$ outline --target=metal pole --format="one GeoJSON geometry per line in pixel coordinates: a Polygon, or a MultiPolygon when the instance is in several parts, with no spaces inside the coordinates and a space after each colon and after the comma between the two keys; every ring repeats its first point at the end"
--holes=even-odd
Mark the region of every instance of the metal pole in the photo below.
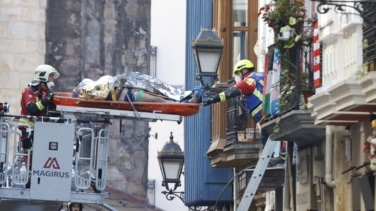
{"type": "Polygon", "coordinates": [[[283,189],[283,211],[290,211],[290,174],[289,164],[288,164],[290,161],[289,155],[290,157],[289,149],[290,151],[289,147],[286,147],[285,165],[285,173],[284,184],[285,182],[283,189]]]}

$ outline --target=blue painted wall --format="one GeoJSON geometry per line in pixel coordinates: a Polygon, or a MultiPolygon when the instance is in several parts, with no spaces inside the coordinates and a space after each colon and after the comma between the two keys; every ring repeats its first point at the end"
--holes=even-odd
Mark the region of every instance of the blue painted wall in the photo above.
{"type": "MultiPolygon", "coordinates": [[[[185,163],[185,204],[188,206],[213,206],[219,197],[219,205],[232,203],[232,186],[231,184],[225,189],[226,184],[232,179],[232,169],[226,168],[212,168],[206,153],[210,146],[211,128],[211,107],[201,107],[200,112],[196,115],[184,119],[184,127],[185,141],[184,145],[185,163]]],[[[195,80],[196,76],[196,65],[192,54],[191,41],[195,39],[202,28],[212,28],[212,18],[213,14],[212,9],[213,0],[187,0],[187,13],[186,68],[186,89],[189,91],[200,84],[195,80]]]]}

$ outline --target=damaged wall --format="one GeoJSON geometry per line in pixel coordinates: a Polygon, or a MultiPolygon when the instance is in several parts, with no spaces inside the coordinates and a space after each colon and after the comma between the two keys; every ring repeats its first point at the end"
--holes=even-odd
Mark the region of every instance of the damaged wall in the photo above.
{"type": "Polygon", "coordinates": [[[115,75],[129,71],[137,71],[149,74],[150,19],[150,1],[128,1],[124,0],[120,1],[112,0],[105,1],[83,0],[79,1],[71,0],[66,1],[48,1],[47,10],[46,40],[47,44],[46,62],[56,66],[62,73],[61,77],[66,80],[57,80],[57,88],[60,90],[69,91],[83,78],[88,77],[95,80],[104,74],[115,75]]]}
{"type": "MultiPolygon", "coordinates": [[[[95,80],[104,75],[116,75],[130,71],[137,71],[149,74],[150,19],[151,1],[119,0],[74,0],[58,1],[50,0],[47,5],[46,26],[46,62],[58,68],[61,74],[60,78],[56,82],[56,90],[70,91],[84,78],[90,78],[95,80]]],[[[128,202],[127,208],[132,207],[144,210],[146,205],[148,145],[148,123],[137,121],[123,121],[121,133],[119,121],[112,120],[110,128],[110,162],[108,167],[107,186],[112,189],[118,190],[117,194],[125,193],[125,196],[113,196],[117,199],[128,202]]],[[[116,202],[110,205],[116,207],[116,202]]]]}
{"type": "MultiPolygon", "coordinates": [[[[143,0],[67,0],[63,1],[49,0],[36,1],[26,0],[19,1],[5,0],[0,2],[0,102],[8,102],[11,108],[9,114],[19,114],[20,106],[21,92],[33,78],[35,66],[45,63],[55,66],[61,74],[60,78],[56,81],[54,91],[71,91],[83,78],[88,77],[95,80],[105,74],[114,75],[130,71],[138,71],[149,74],[150,18],[151,1],[143,0]]],[[[147,122],[123,120],[121,133],[119,121],[111,121],[110,162],[107,186],[115,193],[111,198],[116,201],[107,203],[119,210],[155,210],[146,204],[148,147],[148,138],[149,126],[147,122]],[[126,208],[117,201],[124,201],[128,203],[126,208]]],[[[96,206],[86,206],[85,210],[99,210],[104,209],[96,206]]]]}

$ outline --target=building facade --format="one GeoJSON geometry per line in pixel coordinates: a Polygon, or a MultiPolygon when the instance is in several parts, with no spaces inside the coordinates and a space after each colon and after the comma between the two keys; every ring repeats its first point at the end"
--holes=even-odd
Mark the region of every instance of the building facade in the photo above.
{"type": "MultiPolygon", "coordinates": [[[[282,170],[267,169],[256,195],[248,210],[375,210],[373,154],[374,108],[373,102],[375,50],[374,46],[375,32],[375,16],[370,12],[376,8],[375,2],[367,1],[360,3],[355,1],[331,3],[320,1],[294,1],[295,5],[283,0],[276,1],[262,0],[256,1],[234,0],[232,1],[213,1],[213,27],[223,40],[225,47],[218,73],[220,80],[216,86],[225,83],[232,78],[232,68],[234,63],[240,59],[246,58],[252,60],[260,72],[265,72],[268,77],[266,83],[272,91],[266,121],[261,127],[270,133],[273,141],[281,142],[280,148],[285,160],[282,170]],[[279,25],[274,16],[262,16],[269,12],[281,19],[288,15],[303,19],[300,26],[285,20],[284,25],[279,25]],[[296,5],[303,2],[300,14],[290,14],[296,5]],[[288,24],[293,29],[285,39],[282,34],[288,24]],[[288,96],[283,90],[287,87],[292,92],[288,96]],[[287,83],[286,76],[293,83],[287,83]],[[284,10],[278,14],[278,8],[284,10]],[[270,102],[276,100],[275,104],[270,102]]],[[[244,192],[253,172],[252,167],[258,162],[261,148],[246,131],[254,131],[255,127],[251,119],[244,121],[239,113],[231,110],[237,106],[231,101],[212,106],[210,149],[207,153],[213,167],[219,168],[223,167],[232,168],[237,179],[233,181],[234,210],[243,198],[244,192]]]]}

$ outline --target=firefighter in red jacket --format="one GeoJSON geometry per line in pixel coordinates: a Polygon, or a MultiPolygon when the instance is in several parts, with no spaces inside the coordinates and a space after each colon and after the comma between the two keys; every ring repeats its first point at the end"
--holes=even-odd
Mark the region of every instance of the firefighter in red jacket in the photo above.
{"type": "Polygon", "coordinates": [[[255,72],[254,65],[250,60],[244,59],[236,63],[233,73],[241,79],[235,85],[228,88],[224,91],[215,96],[204,103],[205,106],[213,103],[222,102],[237,96],[244,95],[245,99],[245,105],[251,115],[256,123],[263,123],[264,117],[262,110],[263,96],[264,78],[264,74],[261,72],[255,72]]]}
{"type": "MultiPolygon", "coordinates": [[[[246,60],[239,60],[234,67],[234,75],[235,75],[242,80],[237,80],[237,83],[233,86],[228,88],[224,91],[215,96],[211,99],[204,103],[204,105],[210,105],[214,103],[221,102],[237,96],[244,95],[245,101],[245,106],[254,119],[255,123],[263,124],[265,116],[262,108],[263,104],[264,73],[260,72],[255,72],[254,65],[250,60],[244,59],[246,60]]],[[[284,162],[284,158],[281,154],[277,157],[272,157],[269,163],[269,166],[273,166],[284,162]]],[[[265,129],[261,129],[261,140],[263,145],[265,146],[269,136],[265,129]]]]}
{"type": "MultiPolygon", "coordinates": [[[[47,64],[43,64],[36,67],[34,73],[34,78],[28,86],[22,93],[21,104],[21,115],[24,116],[31,115],[29,116],[37,117],[46,115],[49,108],[53,106],[52,99],[53,94],[52,89],[54,86],[54,80],[58,78],[60,75],[57,70],[53,67],[47,64]]],[[[18,126],[21,131],[21,138],[20,138],[24,152],[25,153],[32,152],[33,134],[34,123],[34,119],[30,118],[20,118],[20,123],[23,123],[23,127],[22,125],[18,126]]],[[[25,156],[24,160],[26,165],[28,163],[28,158],[29,157],[25,156]]],[[[29,168],[31,171],[31,160],[30,158],[29,168]]],[[[27,186],[31,184],[28,183],[27,186]]]]}
{"type": "MultiPolygon", "coordinates": [[[[261,125],[264,121],[264,115],[262,107],[263,102],[264,72],[255,72],[254,64],[248,59],[244,59],[237,62],[234,67],[233,73],[238,79],[235,85],[228,88],[224,91],[215,96],[204,103],[205,106],[213,104],[213,103],[222,102],[234,97],[244,95],[245,101],[245,106],[254,119],[255,123],[260,123],[261,125]]],[[[264,146],[266,142],[269,135],[262,129],[262,142],[264,146]]]]}

